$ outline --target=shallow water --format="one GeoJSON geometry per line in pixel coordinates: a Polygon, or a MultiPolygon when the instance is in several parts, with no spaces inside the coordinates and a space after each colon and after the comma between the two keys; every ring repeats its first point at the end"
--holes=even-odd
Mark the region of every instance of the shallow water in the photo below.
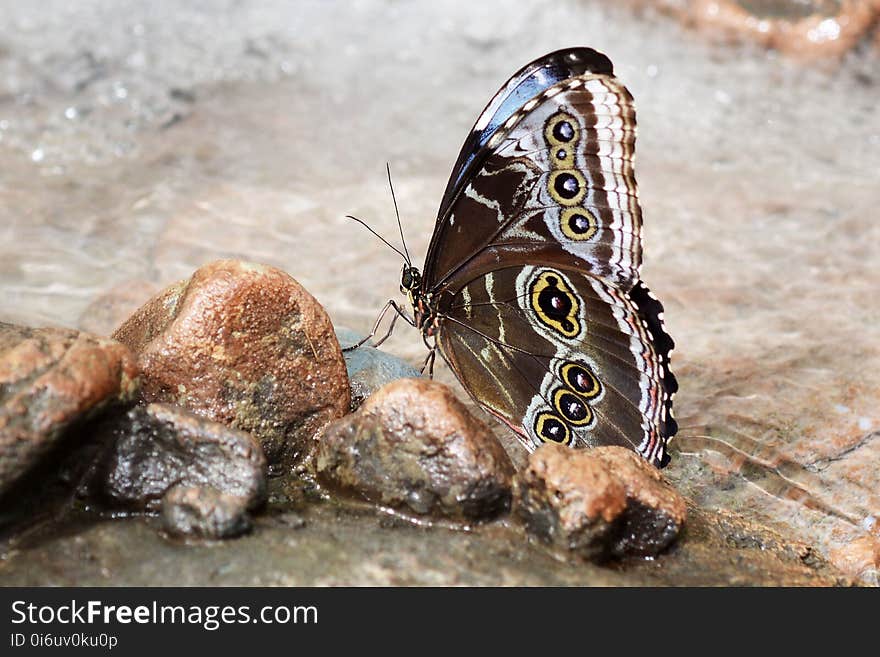
{"type": "MultiPolygon", "coordinates": [[[[880,515],[880,438],[880,307],[874,295],[880,279],[880,185],[879,56],[865,48],[836,65],[799,65],[763,51],[710,45],[668,20],[645,20],[589,2],[534,2],[513,13],[508,3],[284,2],[215,2],[182,8],[173,2],[52,2],[34,4],[0,1],[0,319],[111,331],[114,317],[89,304],[112,289],[134,308],[155,289],[218,257],[240,257],[280,266],[305,285],[340,324],[366,331],[387,298],[398,298],[399,258],[343,215],[354,213],[391,238],[397,232],[383,166],[390,161],[411,252],[424,254],[437,205],[459,147],[480,109],[511,72],[537,55],[571,44],[590,45],[608,54],[637,101],[639,126],[637,174],[645,218],[645,280],[665,303],[667,324],[678,345],[672,362],[682,388],[675,405],[682,429],[668,474],[702,506],[736,509],[832,556],[875,528],[871,518],[880,515]]],[[[424,357],[420,338],[404,326],[385,347],[416,364],[424,357]]],[[[865,581],[877,581],[877,568],[861,573],[865,581]]],[[[439,379],[453,381],[441,366],[439,379]]]]}

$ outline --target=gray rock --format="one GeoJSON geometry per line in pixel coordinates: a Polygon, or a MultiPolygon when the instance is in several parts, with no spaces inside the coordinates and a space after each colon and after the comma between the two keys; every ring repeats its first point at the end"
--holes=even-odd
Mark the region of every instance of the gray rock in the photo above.
{"type": "Polygon", "coordinates": [[[243,498],[247,508],[254,508],[266,501],[267,469],[266,459],[258,441],[250,434],[198,416],[178,407],[162,404],[151,404],[131,410],[119,428],[117,441],[100,469],[97,481],[93,483],[102,498],[113,506],[137,510],[158,510],[163,497],[175,486],[213,488],[223,493],[243,498]]]}
{"type": "Polygon", "coordinates": [[[248,511],[248,498],[237,495],[227,494],[210,487],[195,487],[177,486],[168,491],[162,501],[161,517],[163,529],[171,535],[185,537],[212,538],[229,538],[238,536],[249,531],[252,525],[248,511]]]}
{"type": "Polygon", "coordinates": [[[573,449],[560,445],[546,444],[532,454],[525,470],[517,475],[514,485],[514,503],[516,514],[523,519],[528,530],[550,544],[588,559],[599,560],[610,557],[633,556],[654,556],[669,546],[679,534],[687,515],[685,499],[665,482],[656,469],[630,450],[614,446],[589,449],[573,449]]]}
{"type": "Polygon", "coordinates": [[[369,398],[357,412],[328,425],[319,441],[316,458],[319,480],[336,491],[410,514],[472,520],[493,517],[509,508],[513,467],[505,451],[486,425],[474,417],[447,386],[424,379],[402,379],[386,385],[369,398]]]}
{"type": "MultiPolygon", "coordinates": [[[[371,395],[385,384],[398,379],[419,377],[421,372],[408,363],[390,354],[368,345],[364,345],[355,350],[343,351],[351,387],[351,410],[355,410],[371,395]]],[[[345,327],[338,327],[334,330],[343,349],[360,341],[364,336],[345,327]]]]}

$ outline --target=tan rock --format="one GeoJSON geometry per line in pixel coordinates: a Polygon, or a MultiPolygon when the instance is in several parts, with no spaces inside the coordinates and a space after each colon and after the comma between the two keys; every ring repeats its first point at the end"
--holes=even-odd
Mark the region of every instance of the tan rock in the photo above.
{"type": "Polygon", "coordinates": [[[176,283],[152,299],[117,329],[113,336],[134,350],[143,375],[144,399],[178,404],[214,420],[250,432],[259,438],[270,464],[284,470],[300,460],[311,447],[314,434],[326,423],[341,416],[349,409],[350,395],[345,363],[331,324],[322,306],[289,275],[275,268],[226,259],[203,266],[188,280],[176,283]]]}
{"type": "Polygon", "coordinates": [[[470,520],[491,517],[508,509],[510,501],[513,467],[505,451],[486,425],[474,417],[447,386],[429,380],[408,378],[386,384],[370,397],[357,412],[329,425],[320,437],[316,461],[319,478],[326,485],[340,492],[407,513],[470,520]]]}

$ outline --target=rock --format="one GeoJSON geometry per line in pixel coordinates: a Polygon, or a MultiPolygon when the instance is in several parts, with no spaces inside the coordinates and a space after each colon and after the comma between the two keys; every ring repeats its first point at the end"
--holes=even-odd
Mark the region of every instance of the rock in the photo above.
{"type": "Polygon", "coordinates": [[[136,396],[139,382],[134,357],[126,347],[116,342],[72,330],[49,328],[32,329],[0,323],[0,497],[52,451],[71,448],[67,442],[71,435],[67,430],[75,423],[93,415],[110,404],[131,402],[136,396]]]}
{"type": "Polygon", "coordinates": [[[238,536],[249,531],[252,525],[248,511],[248,498],[221,492],[212,487],[197,487],[177,486],[168,491],[162,501],[161,517],[163,529],[171,535],[183,537],[214,538],[229,538],[238,536]]]}
{"type": "Polygon", "coordinates": [[[117,429],[118,439],[102,464],[92,488],[100,498],[114,507],[135,510],[158,510],[168,491],[178,485],[187,488],[213,488],[223,494],[242,498],[247,508],[253,509],[265,501],[267,488],[265,457],[259,444],[250,434],[190,413],[183,409],[164,404],[133,408],[117,429]]]}
{"type": "Polygon", "coordinates": [[[682,21],[708,33],[738,40],[746,39],[803,59],[838,57],[849,51],[865,36],[878,14],[880,3],[860,0],[774,0],[770,2],[756,2],[749,0],[670,0],[646,3],[641,0],[633,0],[632,5],[647,5],[673,15],[682,21]]]}
{"type": "Polygon", "coordinates": [[[630,555],[655,556],[671,544],[683,526],[686,516],[685,500],[665,482],[658,471],[630,450],[617,446],[599,447],[587,450],[547,444],[531,454],[527,468],[514,479],[514,509],[524,521],[528,530],[547,542],[590,559],[630,555]]]}
{"type": "Polygon", "coordinates": [[[327,426],[319,440],[316,463],[320,482],[338,491],[407,513],[467,520],[489,518],[507,510],[510,502],[513,467],[506,453],[486,425],[474,417],[447,386],[426,379],[401,379],[385,385],[365,402],[357,412],[327,426]]]}
{"type": "MultiPolygon", "coordinates": [[[[403,360],[371,346],[364,345],[355,350],[343,352],[350,382],[351,392],[351,411],[355,410],[371,395],[385,384],[398,379],[420,377],[421,373],[403,360]]],[[[364,337],[349,329],[337,327],[336,334],[343,349],[358,342],[364,337]]]]}
{"type": "Polygon", "coordinates": [[[212,419],[257,435],[271,464],[281,471],[291,468],[312,447],[314,434],[326,423],[343,415],[349,409],[350,395],[344,360],[329,319],[320,304],[290,276],[275,268],[226,259],[200,267],[190,279],[171,286],[150,301],[117,329],[113,336],[134,350],[143,375],[143,393],[145,400],[174,403],[212,419]]]}

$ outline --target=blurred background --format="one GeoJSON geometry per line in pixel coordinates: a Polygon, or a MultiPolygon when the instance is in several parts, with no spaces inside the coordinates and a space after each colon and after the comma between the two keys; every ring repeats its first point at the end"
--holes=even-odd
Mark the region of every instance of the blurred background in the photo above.
{"type": "MultiPolygon", "coordinates": [[[[639,130],[637,173],[645,219],[645,280],[666,305],[667,325],[678,346],[672,363],[683,388],[676,405],[681,428],[668,476],[700,505],[741,511],[805,542],[863,580],[877,582],[880,469],[880,308],[876,291],[880,282],[880,115],[879,3],[793,0],[708,2],[693,0],[610,3],[570,0],[529,2],[328,2],[108,0],[1,2],[0,16],[0,320],[32,326],[65,326],[107,334],[156,291],[216,257],[244,258],[281,267],[307,287],[338,324],[366,332],[385,300],[398,297],[400,258],[343,215],[353,213],[393,240],[397,230],[384,170],[389,161],[411,253],[424,254],[443,188],[461,144],[482,107],[509,75],[536,56],[570,45],[588,45],[606,53],[637,101],[639,130]]],[[[386,348],[416,364],[425,353],[418,334],[402,326],[386,348]]],[[[441,366],[439,380],[454,382],[441,366]]]]}

